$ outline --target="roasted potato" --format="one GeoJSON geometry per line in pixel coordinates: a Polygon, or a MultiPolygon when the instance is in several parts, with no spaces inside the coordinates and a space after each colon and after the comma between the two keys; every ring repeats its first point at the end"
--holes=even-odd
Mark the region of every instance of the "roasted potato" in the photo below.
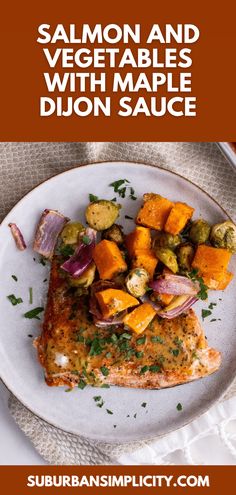
{"type": "Polygon", "coordinates": [[[124,240],[124,235],[122,231],[122,227],[120,225],[114,224],[109,228],[107,229],[102,232],[102,238],[105,239],[110,240],[114,242],[119,245],[123,244],[124,240]]]}
{"type": "Polygon", "coordinates": [[[119,204],[115,204],[114,202],[106,200],[99,200],[91,203],[87,206],[85,214],[86,220],[90,227],[98,231],[109,229],[114,223],[119,215],[119,211],[121,207],[119,204]]]}
{"type": "Polygon", "coordinates": [[[202,244],[207,242],[209,238],[211,228],[209,224],[205,220],[201,219],[198,219],[193,222],[189,232],[189,239],[195,244],[202,244]]]}
{"type": "Polygon", "coordinates": [[[174,273],[177,273],[178,271],[178,266],[177,257],[176,255],[171,249],[162,247],[158,247],[155,249],[155,253],[158,259],[174,273]]]}
{"type": "Polygon", "coordinates": [[[62,232],[60,236],[64,244],[68,245],[72,245],[77,243],[79,234],[85,230],[85,228],[81,223],[77,222],[70,222],[72,223],[67,223],[62,232]]]}
{"type": "Polygon", "coordinates": [[[210,240],[214,247],[225,248],[231,252],[232,253],[236,253],[236,226],[233,222],[229,221],[225,221],[225,222],[217,224],[212,227],[210,236],[210,240]]]}
{"type": "Polygon", "coordinates": [[[160,247],[169,248],[173,250],[181,243],[181,239],[179,235],[173,235],[169,233],[163,232],[157,232],[154,241],[154,248],[156,247],[160,247]]]}
{"type": "Polygon", "coordinates": [[[147,289],[147,285],[150,277],[149,276],[148,272],[143,268],[134,268],[134,269],[130,271],[126,278],[126,286],[129,293],[135,297],[140,297],[144,295],[147,289]]]}
{"type": "Polygon", "coordinates": [[[176,251],[178,264],[181,271],[191,271],[191,266],[194,256],[194,248],[191,244],[187,243],[189,244],[184,244],[179,246],[176,251]]]}

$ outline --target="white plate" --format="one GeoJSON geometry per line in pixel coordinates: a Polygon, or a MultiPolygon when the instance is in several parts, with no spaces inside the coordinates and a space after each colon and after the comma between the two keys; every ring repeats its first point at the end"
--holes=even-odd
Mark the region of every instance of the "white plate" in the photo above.
{"type": "MultiPolygon", "coordinates": [[[[225,292],[211,292],[209,300],[218,303],[211,316],[222,321],[210,322],[210,318],[206,319],[203,324],[210,345],[221,351],[223,360],[220,370],[211,376],[198,381],[169,389],[148,391],[114,387],[103,389],[87,387],[82,391],[78,389],[66,394],[64,388],[50,388],[45,385],[42,369],[37,361],[36,352],[28,335],[37,336],[40,331],[40,326],[38,320],[27,320],[21,315],[29,309],[29,287],[33,288],[34,301],[32,307],[44,305],[47,284],[43,282],[47,273],[47,268],[33,260],[34,254],[31,248],[23,252],[17,250],[9,230],[8,223],[15,222],[20,226],[29,245],[32,241],[36,224],[43,209],[48,208],[57,209],[71,218],[84,221],[84,211],[88,201],[88,194],[92,193],[101,198],[111,199],[114,195],[113,189],[107,186],[112,182],[121,178],[129,179],[138,197],[137,201],[126,199],[121,201],[123,205],[121,220],[127,232],[135,226],[132,221],[124,219],[124,214],[134,216],[140,206],[143,193],[153,191],[172,199],[184,201],[194,206],[196,210],[195,217],[202,216],[212,223],[228,218],[224,211],[208,195],[188,181],[173,173],[154,167],[138,164],[113,162],[86,166],[70,170],[47,181],[32,191],[17,204],[4,220],[0,228],[0,278],[1,282],[0,311],[1,324],[0,345],[0,375],[7,386],[24,405],[37,415],[53,425],[69,432],[104,441],[125,442],[161,435],[182,426],[204,412],[221,396],[236,375],[236,334],[235,330],[236,308],[235,302],[236,290],[236,278],[225,292]],[[12,293],[23,298],[23,303],[13,307],[6,297],[12,293]],[[96,395],[102,395],[106,405],[100,409],[92,398],[96,395]],[[180,402],[183,406],[183,410],[178,412],[175,406],[180,402]],[[11,275],[18,276],[18,282],[13,281],[11,275]],[[113,415],[107,414],[106,408],[113,410],[113,415]],[[140,405],[144,402],[148,403],[145,409],[140,405]]],[[[207,308],[209,302],[198,302],[195,307],[200,317],[202,308],[207,308]]]]}

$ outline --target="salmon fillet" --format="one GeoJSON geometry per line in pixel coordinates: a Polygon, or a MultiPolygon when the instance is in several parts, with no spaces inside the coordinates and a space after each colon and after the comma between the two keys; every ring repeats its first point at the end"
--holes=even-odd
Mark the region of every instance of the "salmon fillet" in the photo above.
{"type": "Polygon", "coordinates": [[[65,275],[60,268],[60,260],[56,256],[52,263],[47,303],[42,334],[35,342],[38,352],[39,360],[45,371],[45,381],[50,386],[66,386],[73,387],[78,384],[83,387],[87,384],[101,386],[105,384],[148,389],[169,387],[184,383],[204,377],[214,372],[219,368],[221,361],[220,352],[208,346],[205,336],[197,317],[192,309],[172,320],[168,320],[155,317],[143,334],[139,335],[125,331],[123,326],[96,328],[88,311],[89,303],[87,296],[79,297],[76,289],[69,286],[65,275]]]}

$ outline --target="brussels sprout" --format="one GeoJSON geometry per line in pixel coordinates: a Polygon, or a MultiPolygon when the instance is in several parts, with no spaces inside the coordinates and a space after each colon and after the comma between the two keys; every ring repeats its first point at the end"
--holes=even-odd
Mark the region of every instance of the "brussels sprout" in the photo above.
{"type": "Polygon", "coordinates": [[[166,247],[174,250],[181,242],[181,239],[179,235],[173,235],[169,233],[163,232],[157,232],[154,241],[154,248],[157,247],[166,247]]]}
{"type": "Polygon", "coordinates": [[[113,241],[118,244],[118,245],[123,244],[124,238],[123,232],[122,231],[122,227],[116,224],[114,224],[108,229],[103,231],[102,236],[103,239],[105,239],[113,241]]]}
{"type": "Polygon", "coordinates": [[[85,230],[84,226],[81,223],[77,222],[73,222],[67,224],[62,231],[61,236],[60,236],[62,239],[64,244],[68,245],[69,244],[76,244],[78,240],[78,237],[81,232],[85,230]]]}
{"type": "Polygon", "coordinates": [[[181,271],[190,271],[192,262],[193,261],[194,253],[195,252],[193,246],[190,244],[184,244],[178,247],[176,252],[177,256],[178,264],[181,271]]]}
{"type": "Polygon", "coordinates": [[[95,277],[96,267],[95,263],[93,262],[91,262],[91,263],[81,276],[77,278],[69,277],[69,282],[70,286],[75,287],[81,287],[86,288],[90,286],[93,282],[95,277]]]}
{"type": "Polygon", "coordinates": [[[191,241],[195,244],[201,244],[207,242],[207,241],[209,237],[211,228],[209,224],[204,220],[203,219],[199,219],[195,221],[194,221],[189,232],[189,237],[191,241]]]}
{"type": "Polygon", "coordinates": [[[176,255],[171,249],[162,247],[157,247],[155,250],[156,255],[158,259],[174,273],[177,273],[178,269],[177,257],[176,255]]]}
{"type": "Polygon", "coordinates": [[[211,230],[210,239],[211,243],[216,247],[229,249],[228,250],[232,253],[236,253],[236,226],[233,222],[229,221],[225,221],[225,222],[214,225],[211,230]]]}
{"type": "Polygon", "coordinates": [[[98,231],[104,230],[109,228],[113,225],[117,218],[119,214],[120,205],[108,200],[99,200],[93,202],[87,206],[85,214],[86,220],[90,227],[98,231]]]}
{"type": "Polygon", "coordinates": [[[135,297],[140,297],[144,295],[147,289],[147,285],[150,277],[149,276],[148,272],[143,268],[136,268],[132,270],[131,270],[126,278],[126,286],[130,294],[134,296],[135,297]]]}

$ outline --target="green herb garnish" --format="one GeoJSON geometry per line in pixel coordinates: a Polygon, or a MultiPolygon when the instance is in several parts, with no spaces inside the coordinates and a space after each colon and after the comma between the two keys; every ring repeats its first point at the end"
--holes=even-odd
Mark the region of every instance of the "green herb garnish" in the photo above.
{"type": "Polygon", "coordinates": [[[152,338],[151,336],[151,341],[154,343],[158,343],[163,344],[164,342],[164,340],[159,336],[153,336],[152,338]]]}
{"type": "Polygon", "coordinates": [[[136,358],[138,358],[138,359],[143,357],[144,353],[141,351],[137,351],[135,354],[136,358]]]}
{"type": "Polygon", "coordinates": [[[106,410],[106,411],[108,414],[113,415],[113,412],[111,410],[107,409],[106,410]]]}
{"type": "Polygon", "coordinates": [[[155,373],[160,372],[161,370],[160,366],[158,365],[153,365],[149,366],[149,371],[155,373]]]}
{"type": "Polygon", "coordinates": [[[100,402],[102,398],[101,396],[94,396],[93,399],[95,402],[100,402]]]}
{"type": "Polygon", "coordinates": [[[100,369],[103,375],[104,376],[108,376],[109,374],[109,369],[107,367],[103,366],[100,368],[100,369]]]}
{"type": "Polygon", "coordinates": [[[91,239],[88,237],[90,236],[84,235],[82,237],[82,242],[86,245],[92,244],[91,243],[91,239]]]}
{"type": "Polygon", "coordinates": [[[104,383],[104,384],[101,385],[101,388],[110,388],[110,386],[109,385],[104,383]]]}
{"type": "Polygon", "coordinates": [[[62,244],[59,249],[59,254],[60,254],[64,257],[66,258],[72,256],[74,253],[74,248],[70,245],[68,245],[62,244]]]}
{"type": "Polygon", "coordinates": [[[99,198],[97,198],[99,197],[95,195],[91,193],[90,192],[89,197],[90,202],[93,202],[98,201],[99,198]]]}
{"type": "Polygon", "coordinates": [[[121,198],[125,198],[126,197],[127,189],[129,192],[129,198],[133,200],[136,200],[135,192],[133,187],[126,185],[131,183],[130,182],[130,181],[126,179],[120,179],[108,185],[111,187],[113,187],[115,193],[117,193],[121,198]]]}
{"type": "Polygon", "coordinates": [[[16,282],[18,281],[18,279],[15,275],[11,275],[12,279],[16,282]]]}
{"type": "Polygon", "coordinates": [[[204,319],[212,314],[212,311],[204,309],[202,309],[202,317],[203,321],[204,319]]]}
{"type": "Polygon", "coordinates": [[[33,289],[31,286],[29,289],[29,304],[33,304],[33,289]]]}
{"type": "Polygon", "coordinates": [[[147,404],[148,403],[144,402],[141,404],[141,407],[146,408],[147,404]]]}
{"type": "Polygon", "coordinates": [[[189,278],[190,278],[194,281],[198,281],[199,283],[200,289],[197,295],[198,298],[202,300],[206,300],[208,297],[208,288],[205,284],[202,277],[198,274],[198,269],[193,269],[192,271],[188,273],[189,278]]]}
{"type": "Polygon", "coordinates": [[[140,371],[140,374],[144,374],[145,373],[149,370],[149,366],[146,365],[142,367],[140,371]]]}
{"type": "Polygon", "coordinates": [[[130,215],[125,215],[125,219],[133,220],[133,217],[129,216],[130,215]]]}
{"type": "Polygon", "coordinates": [[[170,349],[170,353],[172,353],[176,358],[179,354],[179,349],[170,349]]]}
{"type": "Polygon", "coordinates": [[[24,317],[30,319],[34,319],[34,318],[39,320],[40,318],[39,319],[38,315],[45,310],[44,309],[43,307],[37,307],[27,312],[23,315],[24,317]]]}
{"type": "Polygon", "coordinates": [[[15,306],[19,304],[23,303],[23,302],[22,298],[18,298],[13,294],[11,294],[7,296],[7,298],[11,303],[14,307],[15,306]]]}
{"type": "Polygon", "coordinates": [[[179,337],[176,337],[173,342],[178,346],[181,347],[183,343],[183,340],[178,338],[179,337]]]}
{"type": "Polygon", "coordinates": [[[183,407],[181,403],[178,403],[176,407],[176,408],[178,411],[182,411],[183,407]]]}
{"type": "Polygon", "coordinates": [[[211,302],[208,307],[211,311],[212,310],[214,309],[214,305],[215,306],[218,304],[211,302]]]}
{"type": "Polygon", "coordinates": [[[78,388],[82,390],[86,387],[87,384],[86,383],[83,379],[80,379],[79,383],[78,381],[78,388]]]}
{"type": "Polygon", "coordinates": [[[46,266],[47,260],[47,259],[42,256],[41,257],[39,261],[39,263],[43,265],[44,266],[46,266]]]}
{"type": "Polygon", "coordinates": [[[120,335],[120,339],[125,339],[130,340],[131,338],[131,334],[124,332],[126,333],[124,333],[120,335]]]}
{"type": "Polygon", "coordinates": [[[142,337],[137,339],[136,342],[137,345],[141,345],[145,343],[146,341],[146,336],[145,335],[142,337]]]}

